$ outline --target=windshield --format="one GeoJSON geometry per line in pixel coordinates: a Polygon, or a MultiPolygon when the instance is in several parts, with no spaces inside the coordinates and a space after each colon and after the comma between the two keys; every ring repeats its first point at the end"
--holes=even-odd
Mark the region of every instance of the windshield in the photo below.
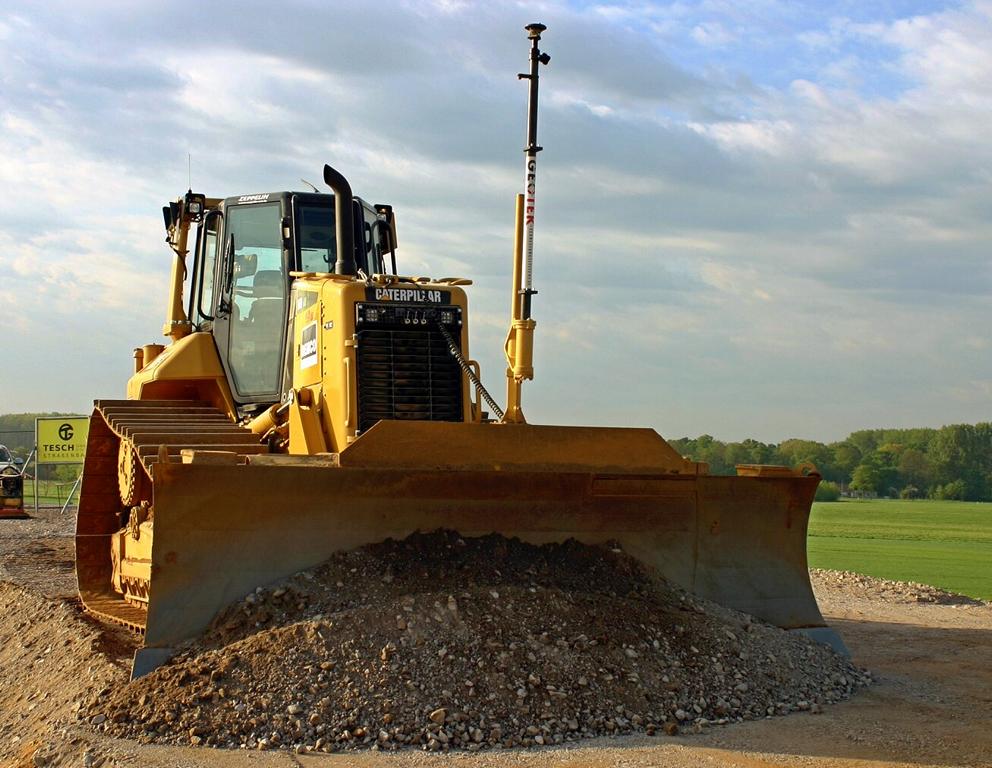
{"type": "MultiPolygon", "coordinates": [[[[299,241],[301,270],[307,272],[330,273],[334,271],[337,258],[336,249],[334,210],[330,198],[327,206],[301,205],[300,212],[299,241]]],[[[356,252],[356,265],[368,275],[384,272],[382,254],[383,244],[380,240],[380,230],[375,226],[378,218],[375,212],[363,205],[362,235],[364,240],[364,249],[360,240],[356,252]]]]}
{"type": "Polygon", "coordinates": [[[0,463],[8,463],[12,461],[11,455],[6,447],[0,445],[0,463]]]}

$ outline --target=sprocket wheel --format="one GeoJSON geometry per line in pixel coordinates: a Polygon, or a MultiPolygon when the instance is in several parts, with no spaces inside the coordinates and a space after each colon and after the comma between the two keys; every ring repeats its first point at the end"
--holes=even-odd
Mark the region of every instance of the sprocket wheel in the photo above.
{"type": "Polygon", "coordinates": [[[139,501],[140,477],[142,471],[136,451],[130,440],[122,439],[119,444],[118,461],[118,477],[120,498],[125,508],[137,505],[139,501]]]}

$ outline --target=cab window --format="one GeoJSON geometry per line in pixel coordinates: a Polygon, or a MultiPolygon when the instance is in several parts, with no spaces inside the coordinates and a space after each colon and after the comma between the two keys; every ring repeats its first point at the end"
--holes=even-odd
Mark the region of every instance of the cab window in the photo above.
{"type": "Polygon", "coordinates": [[[330,273],[334,271],[334,266],[337,258],[335,242],[335,221],[333,207],[327,206],[303,205],[300,209],[299,241],[301,270],[307,272],[330,273]]]}
{"type": "Polygon", "coordinates": [[[363,233],[368,270],[366,270],[369,275],[386,273],[383,261],[383,245],[379,237],[380,231],[376,224],[379,216],[373,211],[363,207],[363,233]]]}

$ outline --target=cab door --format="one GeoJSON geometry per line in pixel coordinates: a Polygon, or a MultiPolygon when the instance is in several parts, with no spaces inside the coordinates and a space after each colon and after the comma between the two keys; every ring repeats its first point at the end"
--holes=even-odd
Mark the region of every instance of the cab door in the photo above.
{"type": "Polygon", "coordinates": [[[290,250],[284,247],[283,202],[277,198],[270,201],[226,205],[225,210],[218,268],[218,286],[214,324],[214,338],[236,401],[240,403],[269,403],[277,401],[281,395],[283,350],[286,337],[290,250]]]}

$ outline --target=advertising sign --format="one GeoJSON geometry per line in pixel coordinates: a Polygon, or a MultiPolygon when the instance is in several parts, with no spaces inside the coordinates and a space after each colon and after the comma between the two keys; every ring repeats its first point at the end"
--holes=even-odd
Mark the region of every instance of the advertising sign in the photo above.
{"type": "Polygon", "coordinates": [[[89,417],[38,417],[36,421],[36,437],[37,453],[36,460],[38,464],[72,464],[84,462],[88,433],[89,417]]]}

